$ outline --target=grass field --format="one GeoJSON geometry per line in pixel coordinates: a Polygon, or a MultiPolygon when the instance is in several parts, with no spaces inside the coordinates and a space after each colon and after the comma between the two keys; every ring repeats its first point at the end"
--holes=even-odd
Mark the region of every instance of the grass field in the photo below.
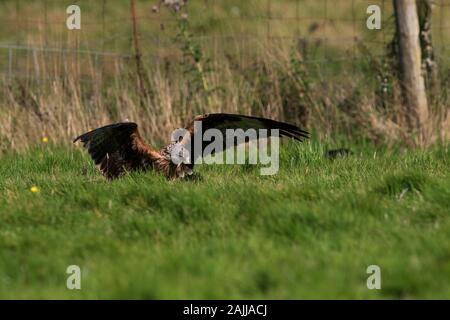
{"type": "Polygon", "coordinates": [[[193,181],[168,182],[155,173],[136,173],[110,183],[106,182],[92,165],[86,154],[77,148],[68,149],[47,145],[33,149],[27,153],[3,155],[0,160],[0,298],[287,298],[450,298],[450,243],[447,238],[450,233],[450,150],[444,146],[431,148],[427,151],[377,150],[373,146],[357,145],[352,147],[355,155],[333,160],[322,157],[325,146],[314,143],[299,145],[283,145],[279,174],[263,178],[255,166],[200,166],[193,181]],[[66,290],[66,267],[75,264],[82,268],[81,290],[66,290]],[[373,264],[381,266],[382,290],[368,290],[366,268],[373,264]],[[30,192],[35,185],[40,191],[30,192]]]}

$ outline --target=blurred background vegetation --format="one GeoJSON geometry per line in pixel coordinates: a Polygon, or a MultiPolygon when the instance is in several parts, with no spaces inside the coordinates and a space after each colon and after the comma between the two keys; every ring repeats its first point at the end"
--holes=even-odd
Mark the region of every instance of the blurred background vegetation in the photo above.
{"type": "MultiPolygon", "coordinates": [[[[392,0],[319,0],[190,0],[175,11],[173,4],[178,0],[135,0],[135,20],[129,1],[108,0],[92,1],[41,0],[37,1],[5,0],[0,3],[0,79],[2,83],[0,95],[0,150],[23,149],[45,137],[56,143],[69,143],[72,137],[92,127],[126,119],[142,124],[144,135],[153,143],[160,144],[167,140],[171,131],[196,114],[215,111],[243,113],[270,117],[295,123],[312,131],[321,138],[338,136],[387,144],[403,142],[409,133],[404,126],[406,115],[400,96],[395,55],[395,23],[392,0]],[[66,26],[66,7],[75,3],[81,7],[81,30],[68,30],[66,26]],[[378,4],[382,11],[382,30],[367,30],[367,6],[378,4]],[[139,66],[136,70],[136,53],[134,45],[133,22],[136,26],[139,43],[139,66]]],[[[450,126],[449,106],[450,60],[448,49],[450,42],[450,0],[435,1],[432,22],[433,46],[439,69],[440,90],[431,97],[433,141],[447,139],[450,126]]]]}

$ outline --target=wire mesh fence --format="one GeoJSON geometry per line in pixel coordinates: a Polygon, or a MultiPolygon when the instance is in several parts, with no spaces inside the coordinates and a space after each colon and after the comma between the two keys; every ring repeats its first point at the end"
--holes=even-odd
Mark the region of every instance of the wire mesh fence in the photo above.
{"type": "MultiPolygon", "coordinates": [[[[199,0],[190,2],[181,10],[189,22],[191,37],[196,41],[206,57],[213,61],[227,56],[232,58],[238,68],[252,63],[259,50],[289,46],[299,51],[305,64],[319,64],[325,70],[341,65],[352,67],[369,52],[374,56],[383,56],[395,33],[395,21],[392,0],[253,0],[242,1],[226,0],[199,0]],[[381,30],[369,30],[366,25],[369,14],[366,9],[371,5],[377,5],[381,10],[381,30]]],[[[102,0],[97,2],[82,0],[73,2],[81,7],[81,30],[68,30],[66,24],[66,4],[56,0],[42,0],[31,3],[21,0],[11,0],[0,3],[2,29],[0,43],[0,72],[8,78],[20,77],[47,80],[72,72],[88,73],[94,69],[115,70],[133,62],[134,52],[132,42],[133,38],[132,27],[133,19],[128,1],[102,0]]],[[[139,34],[142,57],[145,64],[160,63],[168,59],[181,59],[181,53],[174,40],[177,33],[178,16],[163,6],[156,10],[159,0],[149,1],[138,1],[135,19],[139,34]]],[[[447,50],[450,42],[450,0],[437,0],[433,2],[432,35],[436,55],[443,64],[448,64],[450,60],[447,50]]]]}

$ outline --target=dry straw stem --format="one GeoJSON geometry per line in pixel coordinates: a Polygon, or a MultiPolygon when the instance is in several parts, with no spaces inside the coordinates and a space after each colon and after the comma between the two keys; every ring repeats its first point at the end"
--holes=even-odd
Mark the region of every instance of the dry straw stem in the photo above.
{"type": "MultiPolygon", "coordinates": [[[[153,144],[159,145],[169,140],[172,130],[181,126],[194,115],[206,112],[226,112],[259,115],[300,124],[317,133],[318,138],[334,136],[345,136],[351,139],[364,137],[377,143],[395,144],[413,140],[406,129],[406,112],[398,97],[398,89],[395,85],[386,107],[380,107],[373,85],[367,81],[367,76],[346,70],[338,74],[328,75],[320,65],[305,63],[295,44],[275,45],[270,46],[269,40],[261,40],[254,55],[241,61],[235,61],[232,56],[223,55],[212,61],[214,72],[207,72],[208,85],[212,88],[209,106],[204,104],[204,95],[192,88],[178,61],[167,60],[144,66],[152,93],[145,100],[145,106],[140,105],[138,93],[133,88],[133,70],[125,60],[114,59],[107,71],[90,56],[77,59],[47,59],[46,52],[36,52],[35,68],[39,70],[39,77],[34,79],[20,78],[11,79],[4,77],[0,99],[0,150],[22,150],[39,143],[42,136],[48,136],[53,143],[68,145],[73,137],[85,131],[108,123],[126,120],[135,121],[141,126],[144,136],[153,144]],[[293,63],[298,63],[303,71],[299,74],[294,72],[293,63]]],[[[448,141],[450,129],[448,94],[443,94],[431,111],[430,123],[432,142],[448,141]]]]}

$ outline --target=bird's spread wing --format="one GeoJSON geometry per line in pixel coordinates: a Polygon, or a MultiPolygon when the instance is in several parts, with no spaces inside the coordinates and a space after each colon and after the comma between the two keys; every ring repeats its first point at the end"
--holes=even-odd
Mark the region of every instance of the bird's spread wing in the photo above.
{"type": "Polygon", "coordinates": [[[118,177],[127,171],[143,169],[151,165],[154,159],[158,157],[158,153],[147,145],[141,137],[138,131],[136,123],[126,122],[128,123],[118,123],[105,126],[91,131],[77,137],[73,142],[80,140],[88,151],[96,165],[98,165],[100,170],[106,178],[111,179],[118,177]]]}
{"type": "MultiPolygon", "coordinates": [[[[234,114],[215,113],[197,116],[185,127],[188,132],[183,138],[181,142],[187,144],[189,140],[193,140],[192,137],[197,129],[195,125],[195,121],[201,121],[203,134],[207,129],[218,129],[224,134],[226,133],[226,129],[242,129],[245,131],[249,129],[268,129],[267,133],[268,137],[272,134],[270,129],[279,129],[279,135],[289,137],[299,141],[308,138],[309,133],[294,125],[269,119],[257,117],[234,114]]],[[[203,150],[208,143],[209,142],[204,142],[203,150]]],[[[237,139],[234,143],[235,147],[237,143],[237,139]]],[[[227,147],[224,144],[224,149],[227,147]]]]}

